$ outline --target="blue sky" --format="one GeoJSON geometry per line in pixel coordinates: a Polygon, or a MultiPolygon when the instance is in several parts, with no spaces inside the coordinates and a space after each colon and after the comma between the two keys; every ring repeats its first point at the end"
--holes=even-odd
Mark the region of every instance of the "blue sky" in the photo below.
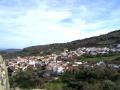
{"type": "Polygon", "coordinates": [[[107,33],[114,30],[120,29],[120,0],[0,0],[0,37],[1,35],[0,44],[0,48],[23,48],[28,46],[39,45],[54,43],[58,43],[67,42],[88,37],[95,36],[102,34],[107,33]]]}

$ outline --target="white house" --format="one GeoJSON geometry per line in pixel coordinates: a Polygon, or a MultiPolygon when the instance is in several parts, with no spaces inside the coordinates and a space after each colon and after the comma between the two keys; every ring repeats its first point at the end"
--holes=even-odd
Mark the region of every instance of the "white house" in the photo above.
{"type": "Polygon", "coordinates": [[[64,68],[62,66],[58,66],[57,73],[60,74],[64,72],[64,68]]]}

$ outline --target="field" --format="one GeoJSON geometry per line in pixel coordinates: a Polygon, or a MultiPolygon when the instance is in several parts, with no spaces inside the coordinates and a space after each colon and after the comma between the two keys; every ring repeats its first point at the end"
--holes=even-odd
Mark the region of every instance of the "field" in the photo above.
{"type": "Polygon", "coordinates": [[[84,56],[78,57],[79,60],[86,61],[96,61],[94,62],[103,61],[111,61],[116,59],[120,57],[120,54],[113,54],[115,55],[111,55],[101,56],[91,56],[93,57],[89,56],[84,56]]]}

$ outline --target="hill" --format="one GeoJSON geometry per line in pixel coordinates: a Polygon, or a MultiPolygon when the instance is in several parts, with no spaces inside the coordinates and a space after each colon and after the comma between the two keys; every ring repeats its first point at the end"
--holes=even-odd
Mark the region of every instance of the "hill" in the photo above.
{"type": "Polygon", "coordinates": [[[1,49],[0,51],[0,55],[2,55],[4,59],[9,58],[13,58],[19,56],[17,55],[22,55],[22,49],[1,49]]]}
{"type": "Polygon", "coordinates": [[[20,49],[3,49],[5,50],[0,50],[2,52],[11,53],[20,52],[22,50],[20,49]]]}
{"type": "Polygon", "coordinates": [[[116,44],[120,43],[120,30],[115,30],[115,31],[102,35],[89,38],[87,38],[80,40],[76,40],[71,42],[65,43],[58,43],[54,44],[44,45],[33,46],[25,48],[22,50],[22,54],[31,55],[43,54],[47,54],[54,53],[52,52],[58,53],[64,50],[64,48],[66,48],[70,50],[72,50],[76,49],[80,47],[102,47],[107,46],[109,47],[115,44],[116,44]]]}

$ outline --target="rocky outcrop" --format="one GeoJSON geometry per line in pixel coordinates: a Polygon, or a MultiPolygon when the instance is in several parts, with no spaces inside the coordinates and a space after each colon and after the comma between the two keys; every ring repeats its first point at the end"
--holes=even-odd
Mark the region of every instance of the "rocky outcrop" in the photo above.
{"type": "Polygon", "coordinates": [[[10,90],[9,87],[8,73],[7,70],[5,63],[0,55],[0,90],[10,90]]]}

